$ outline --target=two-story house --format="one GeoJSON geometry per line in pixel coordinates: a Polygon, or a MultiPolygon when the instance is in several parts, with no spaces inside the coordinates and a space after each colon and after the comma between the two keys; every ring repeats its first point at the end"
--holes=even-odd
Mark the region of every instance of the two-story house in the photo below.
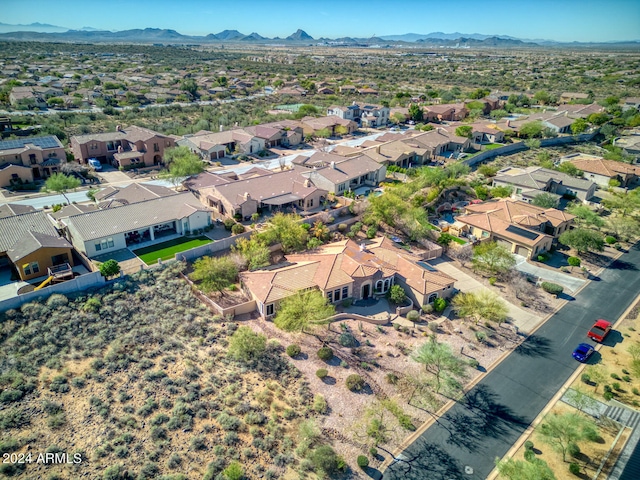
{"type": "Polygon", "coordinates": [[[40,137],[26,137],[13,140],[0,141],[0,186],[8,186],[17,182],[31,182],[38,179],[47,177],[58,172],[62,164],[66,162],[66,154],[63,146],[57,136],[44,136],[40,137]]]}
{"type": "Polygon", "coordinates": [[[152,130],[136,126],[131,126],[124,128],[118,126],[114,132],[80,135],[71,137],[70,145],[73,155],[80,163],[87,164],[89,158],[95,158],[103,163],[112,163],[115,167],[132,168],[140,168],[163,164],[165,150],[175,146],[175,141],[172,137],[163,135],[152,130]]]}

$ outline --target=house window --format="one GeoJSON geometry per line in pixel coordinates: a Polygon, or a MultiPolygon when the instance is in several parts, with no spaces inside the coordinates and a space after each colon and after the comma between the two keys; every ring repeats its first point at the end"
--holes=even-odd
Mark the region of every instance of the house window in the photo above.
{"type": "Polygon", "coordinates": [[[115,149],[115,145],[113,141],[108,141],[106,145],[107,145],[107,150],[110,151],[114,151],[115,149]]]}
{"type": "Polygon", "coordinates": [[[314,198],[310,199],[308,203],[308,207],[313,207],[314,205],[314,199],[312,199],[314,198]]]}
{"type": "Polygon", "coordinates": [[[268,304],[266,307],[266,315],[269,316],[273,315],[274,313],[274,304],[268,304]]]}
{"type": "Polygon", "coordinates": [[[96,251],[101,251],[102,248],[100,243],[95,243],[95,245],[94,246],[96,251]]]}
{"type": "Polygon", "coordinates": [[[23,265],[23,270],[25,275],[30,275],[34,274],[39,273],[39,266],[38,262],[32,262],[23,265]]]}
{"type": "Polygon", "coordinates": [[[30,154],[29,157],[30,163],[31,165],[35,165],[37,162],[35,154],[30,154]]]}
{"type": "Polygon", "coordinates": [[[341,298],[341,291],[340,289],[336,289],[334,292],[334,301],[339,301],[341,298]]]}
{"type": "Polygon", "coordinates": [[[434,293],[430,295],[428,301],[429,304],[433,303],[438,296],[438,295],[434,293]]]}
{"type": "Polygon", "coordinates": [[[327,292],[327,297],[329,301],[329,303],[333,303],[333,292],[327,292]]]}
{"type": "Polygon", "coordinates": [[[378,280],[376,283],[375,288],[375,292],[380,293],[382,293],[383,283],[383,281],[382,280],[378,280]]]}
{"type": "Polygon", "coordinates": [[[343,299],[348,297],[349,295],[349,287],[347,286],[342,288],[342,297],[343,299]]]}
{"type": "Polygon", "coordinates": [[[160,148],[159,150],[159,145],[158,143],[154,143],[154,152],[159,152],[160,148]]]}

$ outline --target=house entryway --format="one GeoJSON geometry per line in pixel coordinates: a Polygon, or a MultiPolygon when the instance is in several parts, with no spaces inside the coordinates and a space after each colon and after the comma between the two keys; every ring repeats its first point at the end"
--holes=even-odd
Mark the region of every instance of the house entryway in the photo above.
{"type": "Polygon", "coordinates": [[[370,284],[366,284],[362,286],[362,293],[361,298],[366,300],[367,299],[370,297],[371,291],[371,286],[370,284]]]}

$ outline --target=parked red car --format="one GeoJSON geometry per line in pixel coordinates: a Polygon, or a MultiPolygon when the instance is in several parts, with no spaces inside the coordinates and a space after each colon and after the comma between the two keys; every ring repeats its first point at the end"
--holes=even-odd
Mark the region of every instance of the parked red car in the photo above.
{"type": "Polygon", "coordinates": [[[597,342],[602,342],[611,329],[612,324],[608,321],[599,318],[590,330],[587,335],[589,338],[597,342]]]}

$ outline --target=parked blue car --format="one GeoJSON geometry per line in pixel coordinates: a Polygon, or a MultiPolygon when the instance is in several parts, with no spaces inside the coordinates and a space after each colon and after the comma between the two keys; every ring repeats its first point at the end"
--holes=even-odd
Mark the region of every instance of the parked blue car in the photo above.
{"type": "Polygon", "coordinates": [[[573,352],[572,355],[577,361],[584,363],[588,360],[595,350],[593,346],[585,343],[580,343],[573,352]]]}

